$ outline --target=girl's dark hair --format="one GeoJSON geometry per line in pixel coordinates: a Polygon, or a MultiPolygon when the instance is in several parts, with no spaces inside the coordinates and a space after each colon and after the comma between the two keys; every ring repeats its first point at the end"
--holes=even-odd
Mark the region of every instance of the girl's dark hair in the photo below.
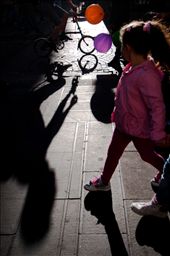
{"type": "Polygon", "coordinates": [[[123,26],[120,31],[120,39],[123,45],[129,44],[127,45],[129,45],[133,48],[135,52],[144,55],[148,56],[146,55],[150,54],[156,62],[160,64],[160,66],[170,68],[170,32],[168,28],[162,23],[161,22],[156,20],[151,20],[153,21],[146,21],[148,22],[140,21],[133,21],[123,26]]]}

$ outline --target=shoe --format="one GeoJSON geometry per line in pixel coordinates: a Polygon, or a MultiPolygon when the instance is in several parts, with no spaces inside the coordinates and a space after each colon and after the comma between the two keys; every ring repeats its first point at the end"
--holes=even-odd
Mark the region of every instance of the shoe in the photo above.
{"type": "Polygon", "coordinates": [[[151,186],[154,192],[157,193],[159,186],[159,185],[161,178],[162,173],[158,172],[158,174],[152,179],[150,183],[151,183],[151,186]]]}
{"type": "Polygon", "coordinates": [[[131,210],[137,214],[143,216],[150,215],[162,218],[166,218],[168,216],[168,212],[164,209],[163,210],[163,206],[159,205],[158,203],[154,203],[151,201],[147,202],[136,202],[131,204],[131,210]]]}
{"type": "Polygon", "coordinates": [[[89,184],[85,184],[84,187],[85,190],[92,191],[109,191],[111,189],[110,182],[108,185],[104,185],[101,179],[101,177],[97,178],[96,178],[90,181],[89,184]]]}

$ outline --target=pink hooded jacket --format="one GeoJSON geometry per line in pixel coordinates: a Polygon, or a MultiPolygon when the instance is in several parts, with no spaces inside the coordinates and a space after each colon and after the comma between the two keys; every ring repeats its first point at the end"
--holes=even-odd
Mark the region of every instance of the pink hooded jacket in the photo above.
{"type": "Polygon", "coordinates": [[[149,138],[154,141],[157,141],[165,137],[165,107],[162,94],[161,87],[161,82],[163,77],[163,73],[157,68],[152,60],[147,60],[133,69],[129,63],[125,68],[118,84],[115,101],[114,120],[117,128],[121,131],[133,136],[141,138],[149,138]]]}

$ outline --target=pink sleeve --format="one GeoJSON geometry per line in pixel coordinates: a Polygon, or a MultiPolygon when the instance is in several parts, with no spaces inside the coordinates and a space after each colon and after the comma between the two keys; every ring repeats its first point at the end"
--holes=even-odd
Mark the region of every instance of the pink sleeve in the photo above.
{"type": "Polygon", "coordinates": [[[153,74],[146,72],[146,73],[142,78],[141,88],[140,89],[143,96],[143,98],[149,112],[150,119],[151,125],[151,130],[150,134],[151,138],[153,141],[157,141],[164,138],[166,136],[165,129],[165,108],[161,87],[161,77],[157,76],[154,72],[153,74]]]}
{"type": "Polygon", "coordinates": [[[111,122],[115,122],[115,111],[113,109],[113,112],[111,114],[111,122]]]}

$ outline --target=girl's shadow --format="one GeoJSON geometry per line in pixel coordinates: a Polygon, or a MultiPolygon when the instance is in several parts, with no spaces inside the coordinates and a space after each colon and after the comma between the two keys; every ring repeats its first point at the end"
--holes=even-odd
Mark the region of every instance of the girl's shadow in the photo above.
{"type": "Polygon", "coordinates": [[[105,228],[106,234],[107,234],[111,250],[112,255],[115,255],[115,251],[117,256],[128,256],[128,254],[123,241],[122,236],[120,232],[118,224],[116,220],[115,215],[112,208],[112,200],[111,191],[103,192],[100,191],[96,192],[89,192],[85,198],[84,202],[85,208],[86,210],[91,212],[91,215],[95,216],[97,219],[97,224],[101,223],[105,228]]]}

